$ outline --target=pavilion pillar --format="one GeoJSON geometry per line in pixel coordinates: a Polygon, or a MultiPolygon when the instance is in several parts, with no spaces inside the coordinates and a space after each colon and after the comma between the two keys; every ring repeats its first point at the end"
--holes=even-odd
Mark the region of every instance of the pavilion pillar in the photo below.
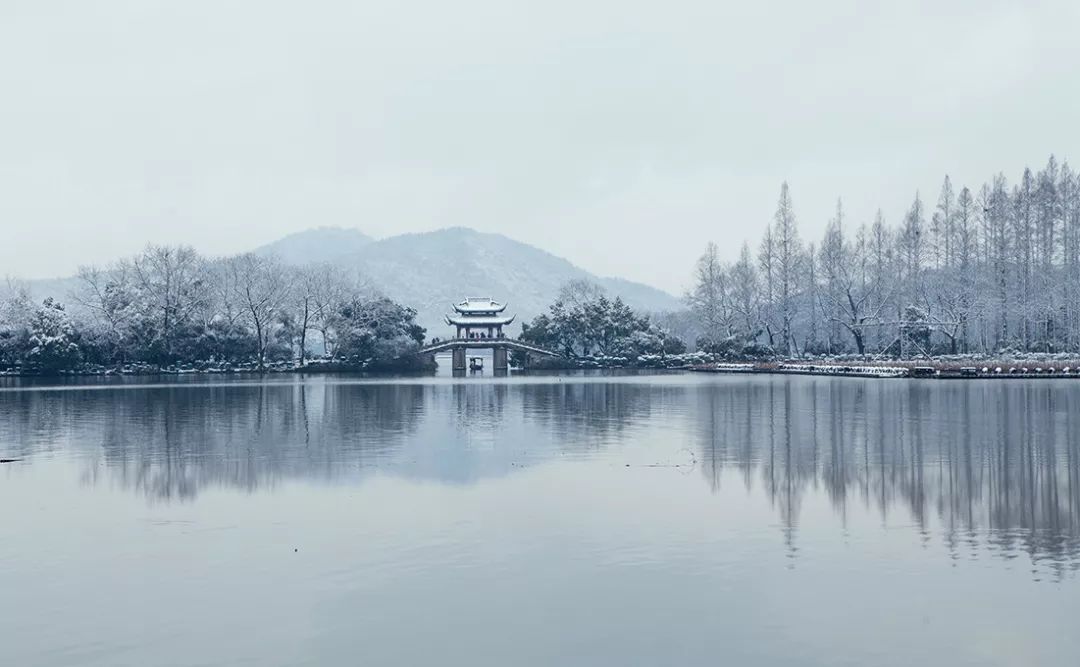
{"type": "Polygon", "coordinates": [[[462,347],[454,347],[452,354],[453,358],[452,365],[452,370],[457,371],[462,371],[466,370],[466,348],[462,347]]]}
{"type": "Polygon", "coordinates": [[[496,372],[508,370],[508,355],[507,348],[501,346],[493,348],[493,367],[496,372]]]}

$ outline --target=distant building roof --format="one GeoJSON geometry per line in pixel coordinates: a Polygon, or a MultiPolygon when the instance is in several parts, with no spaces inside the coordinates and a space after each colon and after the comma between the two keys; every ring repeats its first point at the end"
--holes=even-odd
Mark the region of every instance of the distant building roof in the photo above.
{"type": "Polygon", "coordinates": [[[473,314],[496,313],[501,312],[506,309],[506,305],[493,300],[491,297],[468,297],[463,301],[453,305],[454,310],[462,314],[473,314]]]}

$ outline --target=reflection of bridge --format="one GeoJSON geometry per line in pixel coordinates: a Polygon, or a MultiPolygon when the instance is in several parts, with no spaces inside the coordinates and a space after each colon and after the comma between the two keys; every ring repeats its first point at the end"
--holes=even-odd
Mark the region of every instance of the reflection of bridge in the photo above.
{"type": "Polygon", "coordinates": [[[534,355],[558,357],[558,353],[513,339],[496,337],[492,338],[452,338],[427,345],[419,351],[423,354],[434,354],[448,351],[453,353],[452,370],[457,371],[466,371],[467,351],[471,349],[482,350],[493,350],[493,371],[502,372],[508,370],[508,354],[510,350],[521,352],[527,355],[534,355]]]}

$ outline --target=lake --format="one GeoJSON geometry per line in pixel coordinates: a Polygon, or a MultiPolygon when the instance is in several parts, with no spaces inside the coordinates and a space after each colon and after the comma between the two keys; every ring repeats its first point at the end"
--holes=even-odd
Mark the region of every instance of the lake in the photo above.
{"type": "Polygon", "coordinates": [[[950,381],[675,374],[615,376],[573,374],[508,378],[360,380],[346,377],[184,378],[157,382],[81,380],[58,386],[9,379],[0,384],[0,457],[20,459],[0,466],[0,665],[1080,665],[1080,382],[1067,380],[950,381]]]}

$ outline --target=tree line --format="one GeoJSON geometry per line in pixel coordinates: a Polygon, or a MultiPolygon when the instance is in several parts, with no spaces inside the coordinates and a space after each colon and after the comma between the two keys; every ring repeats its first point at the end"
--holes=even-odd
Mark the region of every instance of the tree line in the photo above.
{"type": "Polygon", "coordinates": [[[1052,156],[1038,173],[1026,167],[1013,185],[1001,173],[975,189],[956,187],[946,175],[935,204],[927,204],[918,193],[898,223],[889,225],[880,209],[873,220],[852,224],[839,200],[821,240],[804,244],[799,232],[792,196],[787,183],[782,184],[774,219],[755,248],[745,243],[735,262],[721,262],[716,244],[710,243],[695,265],[693,284],[686,297],[698,335],[698,348],[739,354],[767,349],[786,356],[853,353],[909,357],[970,353],[995,354],[1014,352],[1079,352],[1080,344],[1080,175],[1052,156]]]}
{"type": "Polygon", "coordinates": [[[272,363],[307,364],[313,352],[323,361],[368,367],[396,362],[421,346],[425,331],[415,321],[416,312],[372,291],[361,278],[329,265],[288,266],[274,257],[248,253],[222,259],[207,259],[188,246],[150,246],[140,253],[105,267],[81,267],[67,306],[52,298],[37,305],[25,289],[14,284],[0,303],[0,367],[46,372],[74,369],[87,364],[105,366],[147,364],[162,367],[191,364],[242,364],[261,369],[272,363]]]}
{"type": "MultiPolygon", "coordinates": [[[[522,339],[576,357],[631,357],[682,352],[690,341],[703,351],[740,358],[854,353],[904,357],[973,353],[1080,352],[1080,175],[1051,156],[1041,171],[1025,168],[1013,185],[1002,173],[975,189],[956,187],[946,175],[935,204],[927,204],[919,194],[894,225],[879,210],[873,219],[853,224],[839,201],[820,241],[805,243],[800,235],[791,190],[783,183],[773,219],[755,248],[744,242],[736,261],[722,262],[717,245],[710,243],[696,263],[685,313],[643,316],[588,282],[574,281],[564,287],[548,312],[523,325],[522,339]]],[[[362,278],[330,265],[289,266],[271,256],[249,254],[212,260],[185,246],[153,246],[106,267],[81,267],[66,305],[52,298],[36,304],[17,284],[0,297],[0,368],[57,371],[92,365],[244,364],[261,369],[272,363],[308,364],[313,353],[330,362],[371,367],[406,358],[425,340],[414,310],[373,292],[362,278]]]]}
{"type": "Polygon", "coordinates": [[[636,313],[618,297],[611,298],[599,285],[582,279],[568,281],[561,289],[558,296],[547,312],[522,325],[521,341],[559,352],[570,358],[599,357],[611,357],[635,359],[643,355],[680,354],[686,351],[685,343],[651,321],[649,316],[636,313]]]}

